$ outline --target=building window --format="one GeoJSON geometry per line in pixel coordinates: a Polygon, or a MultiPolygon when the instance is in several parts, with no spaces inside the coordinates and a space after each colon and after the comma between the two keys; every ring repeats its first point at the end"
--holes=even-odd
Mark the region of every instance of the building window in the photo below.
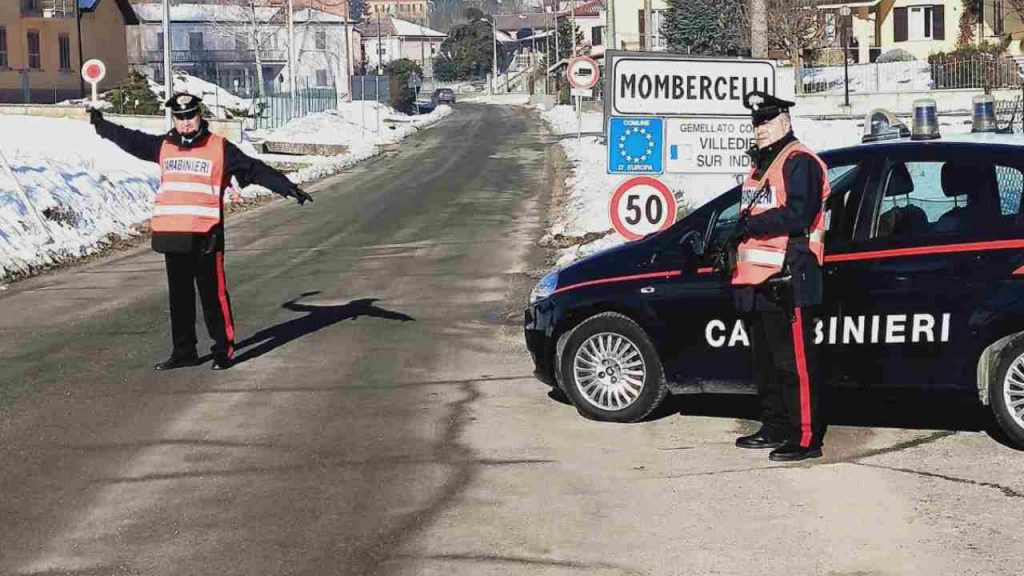
{"type": "Polygon", "coordinates": [[[0,69],[9,67],[6,30],[4,27],[0,27],[0,69]]]}
{"type": "Polygon", "coordinates": [[[994,0],[993,9],[993,31],[994,35],[999,36],[1003,35],[1005,31],[1005,17],[1004,4],[1003,0],[994,0]]]}
{"type": "Polygon", "coordinates": [[[316,84],[320,87],[329,86],[329,78],[328,71],[324,69],[316,70],[316,84]]]}
{"type": "Polygon", "coordinates": [[[318,50],[326,50],[327,46],[326,31],[322,29],[318,29],[320,30],[316,30],[315,36],[316,48],[318,50]]]}
{"type": "Polygon", "coordinates": [[[652,50],[657,51],[663,51],[667,49],[667,40],[662,33],[662,26],[665,16],[665,12],[662,10],[652,10],[651,14],[652,32],[651,36],[652,40],[652,50]]]}
{"type": "Polygon", "coordinates": [[[204,40],[202,32],[189,32],[189,50],[194,51],[200,51],[204,50],[204,40]]]}
{"type": "Polygon", "coordinates": [[[598,26],[592,28],[592,46],[599,46],[603,45],[602,38],[603,31],[603,27],[598,26]]]}
{"type": "Polygon", "coordinates": [[[21,7],[23,12],[35,12],[40,10],[39,4],[39,0],[21,0],[21,7]]]}
{"type": "Polygon", "coordinates": [[[163,32],[158,32],[156,35],[156,45],[151,49],[156,50],[163,50],[164,42],[164,36],[163,32]]]}
{"type": "Polygon", "coordinates": [[[894,29],[894,42],[912,41],[945,40],[944,19],[944,5],[920,5],[919,6],[899,7],[893,9],[894,29]]]}
{"type": "Polygon", "coordinates": [[[249,50],[249,42],[247,37],[241,36],[235,37],[235,50],[249,50]]]}
{"type": "Polygon", "coordinates": [[[66,33],[60,33],[59,38],[60,70],[67,71],[71,70],[71,43],[69,35],[66,33]]]}
{"type": "Polygon", "coordinates": [[[38,31],[28,31],[27,34],[28,56],[28,62],[29,68],[37,70],[41,69],[40,37],[38,31]]]}

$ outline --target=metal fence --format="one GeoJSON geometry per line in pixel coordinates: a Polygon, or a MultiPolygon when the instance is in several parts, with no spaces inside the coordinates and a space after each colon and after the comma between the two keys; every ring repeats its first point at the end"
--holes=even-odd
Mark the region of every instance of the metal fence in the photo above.
{"type": "Polygon", "coordinates": [[[800,76],[804,93],[843,93],[848,81],[850,93],[890,92],[982,88],[1015,88],[1022,85],[1022,68],[1011,58],[993,59],[953,60],[932,62],[920,61],[863,64],[851,65],[846,69],[842,66],[807,67],[801,70],[800,76]]]}
{"type": "Polygon", "coordinates": [[[245,126],[257,129],[271,129],[281,127],[292,119],[315,113],[338,109],[338,95],[335,88],[306,87],[297,89],[294,94],[286,92],[266,92],[262,97],[258,94],[254,94],[243,96],[251,100],[251,104],[245,126]]]}

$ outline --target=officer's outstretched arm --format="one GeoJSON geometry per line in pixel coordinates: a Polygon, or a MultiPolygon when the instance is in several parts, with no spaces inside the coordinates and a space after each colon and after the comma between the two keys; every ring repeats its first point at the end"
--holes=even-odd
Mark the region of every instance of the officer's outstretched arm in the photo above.
{"type": "Polygon", "coordinates": [[[285,197],[294,197],[301,204],[307,201],[312,201],[312,197],[303,191],[285,175],[255,158],[249,156],[228,141],[225,145],[225,171],[228,176],[235,176],[242,187],[252,184],[257,184],[285,197]]]}
{"type": "Polygon", "coordinates": [[[119,126],[105,119],[99,110],[90,108],[90,121],[99,136],[112,142],[128,153],[142,160],[154,162],[158,162],[160,149],[163,141],[163,137],[119,126]]]}
{"type": "Polygon", "coordinates": [[[786,201],[784,205],[749,218],[746,223],[746,231],[748,235],[758,237],[775,236],[783,234],[795,234],[805,232],[812,226],[821,206],[821,198],[823,183],[823,175],[819,165],[810,157],[804,154],[797,154],[786,161],[783,169],[786,191],[786,201]]]}

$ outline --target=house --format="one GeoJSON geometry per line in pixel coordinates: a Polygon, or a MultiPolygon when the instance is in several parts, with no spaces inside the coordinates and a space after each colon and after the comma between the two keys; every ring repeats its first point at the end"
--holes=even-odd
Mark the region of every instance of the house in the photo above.
{"type": "Polygon", "coordinates": [[[614,13],[614,30],[617,46],[612,46],[610,42],[605,42],[606,47],[610,49],[616,48],[620,50],[663,51],[667,50],[667,41],[661,31],[662,25],[668,6],[666,0],[651,0],[651,47],[646,46],[646,28],[644,14],[644,0],[614,0],[613,10],[609,10],[609,14],[614,13]]]}
{"type": "MultiPolygon", "coordinates": [[[[237,93],[247,95],[256,92],[261,75],[265,91],[287,90],[288,33],[286,8],[273,5],[255,7],[256,21],[260,24],[254,32],[244,7],[212,3],[191,3],[171,5],[171,46],[172,66],[237,93]]],[[[358,46],[358,32],[344,16],[308,8],[295,10],[293,18],[296,41],[296,87],[335,88],[340,94],[348,91],[351,50],[345,44],[358,46]]],[[[162,5],[155,3],[139,3],[135,5],[141,23],[128,39],[130,63],[158,82],[163,82],[164,68],[162,5]]]]}
{"type": "Polygon", "coordinates": [[[429,13],[429,4],[433,4],[433,0],[366,0],[366,10],[371,18],[375,18],[388,15],[411,21],[419,22],[426,25],[429,13]]]}
{"type": "MultiPolygon", "coordinates": [[[[826,31],[836,49],[842,48],[842,6],[850,9],[851,31],[849,45],[851,60],[862,63],[873,62],[880,54],[893,49],[901,49],[920,59],[926,59],[931,54],[956,50],[964,4],[962,0],[825,0],[816,6],[824,13],[826,31]]],[[[1024,27],[1007,0],[986,0],[977,3],[981,13],[972,21],[973,41],[997,43],[1007,35],[1019,39],[1024,35],[1024,27]]],[[[1021,54],[1020,41],[1011,43],[1008,50],[1012,54],[1021,54]]]]}
{"type": "Polygon", "coordinates": [[[603,0],[590,0],[574,7],[572,12],[567,11],[559,18],[564,19],[575,18],[575,22],[583,37],[583,46],[591,56],[603,56],[604,48],[605,12],[603,6],[603,0]]]}
{"type": "Polygon", "coordinates": [[[362,60],[369,69],[376,69],[380,63],[386,65],[397,59],[409,59],[424,67],[438,54],[446,35],[443,33],[400,18],[385,15],[381,18],[374,18],[359,25],[358,29],[362,40],[362,60]]]}
{"type": "Polygon", "coordinates": [[[108,74],[99,87],[104,90],[121,82],[130,74],[126,42],[126,29],[133,28],[139,22],[129,0],[4,0],[0,5],[0,102],[16,102],[51,103],[85,96],[86,86],[79,76],[83,60],[98,58],[105,62],[108,74]]]}

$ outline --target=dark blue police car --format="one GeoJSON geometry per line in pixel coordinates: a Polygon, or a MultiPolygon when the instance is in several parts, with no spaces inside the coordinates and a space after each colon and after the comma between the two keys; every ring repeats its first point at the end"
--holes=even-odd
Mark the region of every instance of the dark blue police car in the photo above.
{"type": "MultiPolygon", "coordinates": [[[[829,226],[826,239],[825,306],[815,330],[815,342],[823,348],[823,371],[828,386],[879,390],[905,388],[975,395],[991,409],[1012,441],[1024,446],[1024,136],[983,133],[924,140],[904,138],[824,152],[832,193],[827,206],[829,226]]],[[[562,389],[583,416],[604,421],[633,422],[648,416],[670,392],[754,392],[750,366],[750,337],[734,309],[728,284],[714,269],[715,260],[738,217],[740,196],[738,186],[709,202],[664,231],[593,255],[545,276],[533,291],[525,316],[525,336],[539,379],[562,389]]]]}

